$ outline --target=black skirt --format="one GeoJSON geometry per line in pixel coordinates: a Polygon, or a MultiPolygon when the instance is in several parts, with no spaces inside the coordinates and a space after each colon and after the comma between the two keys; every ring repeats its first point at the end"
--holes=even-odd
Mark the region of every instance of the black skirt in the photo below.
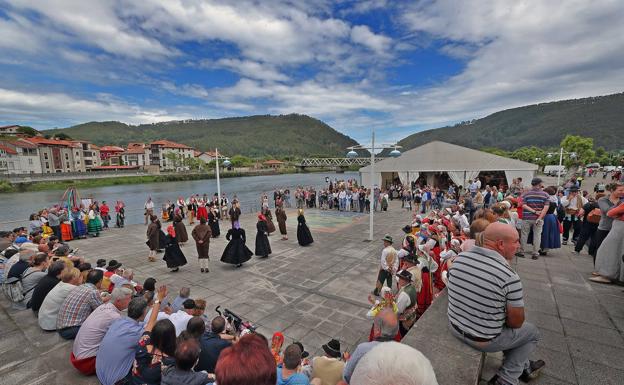
{"type": "Polygon", "coordinates": [[[247,247],[245,243],[242,239],[238,238],[239,239],[232,239],[227,245],[224,250],[221,260],[223,262],[236,265],[241,264],[249,260],[253,254],[251,250],[247,247]]]}
{"type": "Polygon", "coordinates": [[[306,246],[313,243],[313,238],[304,218],[301,215],[298,219],[297,237],[298,243],[302,246],[306,246]]]}
{"type": "Polygon", "coordinates": [[[187,261],[183,253],[178,244],[177,240],[169,235],[167,235],[167,243],[165,247],[165,253],[163,258],[166,262],[168,268],[174,268],[185,265],[187,261]]]}
{"type": "Polygon", "coordinates": [[[255,245],[255,255],[260,256],[267,256],[272,253],[268,237],[266,233],[267,231],[267,225],[263,222],[259,222],[257,225],[257,229],[258,231],[256,236],[255,245]]]}

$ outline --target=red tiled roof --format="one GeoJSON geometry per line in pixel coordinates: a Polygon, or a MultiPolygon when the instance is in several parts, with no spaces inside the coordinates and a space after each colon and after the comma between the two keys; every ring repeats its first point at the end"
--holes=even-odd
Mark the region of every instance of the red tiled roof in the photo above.
{"type": "Polygon", "coordinates": [[[19,139],[13,143],[16,146],[21,148],[25,148],[34,149],[38,147],[33,143],[27,140],[21,138],[19,139]]]}
{"type": "Polygon", "coordinates": [[[123,153],[126,154],[144,154],[145,150],[143,147],[130,147],[123,153]]]}
{"type": "Polygon", "coordinates": [[[17,125],[8,125],[6,126],[0,126],[0,129],[6,129],[16,127],[20,128],[19,127],[21,126],[17,125]]]}
{"type": "Polygon", "coordinates": [[[152,141],[151,145],[156,145],[167,148],[173,148],[188,149],[192,149],[192,148],[186,145],[174,142],[167,140],[161,140],[153,142],[152,141]]]}
{"type": "Polygon", "coordinates": [[[47,139],[43,137],[30,137],[29,136],[28,141],[36,144],[42,146],[59,145],[57,146],[73,147],[80,146],[76,142],[67,140],[53,139],[47,139]]]}
{"type": "Polygon", "coordinates": [[[4,144],[5,143],[0,143],[0,150],[4,150],[7,154],[17,155],[17,151],[13,148],[8,145],[4,144]]]}
{"type": "Polygon", "coordinates": [[[100,152],[122,152],[126,151],[122,148],[117,146],[104,146],[100,148],[100,152]]]}

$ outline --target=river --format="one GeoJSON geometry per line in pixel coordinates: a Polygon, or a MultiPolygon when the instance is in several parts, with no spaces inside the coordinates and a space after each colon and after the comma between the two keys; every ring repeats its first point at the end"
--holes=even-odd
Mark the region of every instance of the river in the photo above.
{"type": "MultiPolygon", "coordinates": [[[[123,200],[126,205],[126,224],[132,224],[143,223],[143,205],[149,195],[154,200],[159,216],[161,205],[168,200],[175,201],[179,195],[186,198],[195,193],[212,195],[217,192],[216,179],[205,180],[140,184],[101,187],[89,189],[82,189],[78,191],[81,198],[92,198],[99,201],[105,200],[111,207],[111,215],[114,220],[114,212],[112,208],[116,200],[123,200]]],[[[221,179],[221,192],[226,194],[230,201],[235,193],[241,203],[243,213],[258,210],[262,192],[267,194],[272,205],[274,190],[288,188],[292,191],[298,186],[322,188],[326,186],[325,178],[341,180],[354,179],[359,180],[359,174],[355,172],[336,173],[326,172],[245,177],[225,178],[221,179]]],[[[10,229],[28,223],[28,216],[42,208],[61,203],[63,190],[50,190],[46,191],[0,194],[0,229],[10,229]]],[[[291,194],[291,201],[294,205],[294,198],[291,194]]]]}

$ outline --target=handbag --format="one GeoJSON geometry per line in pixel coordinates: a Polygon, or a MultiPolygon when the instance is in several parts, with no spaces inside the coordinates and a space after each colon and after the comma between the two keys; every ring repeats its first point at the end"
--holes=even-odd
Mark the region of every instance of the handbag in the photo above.
{"type": "Polygon", "coordinates": [[[599,223],[602,215],[600,208],[593,208],[595,209],[591,210],[587,216],[587,219],[589,223],[593,223],[595,224],[599,223]]]}

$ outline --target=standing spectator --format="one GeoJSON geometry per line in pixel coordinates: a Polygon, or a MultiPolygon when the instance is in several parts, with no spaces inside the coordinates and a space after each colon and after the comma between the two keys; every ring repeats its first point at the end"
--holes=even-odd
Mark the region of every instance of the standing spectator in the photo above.
{"type": "Polygon", "coordinates": [[[110,301],[96,308],[89,316],[82,325],[75,339],[70,356],[70,361],[74,367],[84,375],[91,375],[95,374],[96,370],[95,366],[96,356],[102,341],[111,324],[116,320],[122,317],[121,312],[127,309],[132,297],[132,290],[124,287],[117,287],[112,292],[110,301]]]}
{"type": "MultiPolygon", "coordinates": [[[[56,325],[56,329],[61,337],[65,339],[74,339],[80,327],[90,314],[95,309],[103,303],[103,299],[99,292],[103,278],[103,273],[99,270],[91,270],[87,276],[87,282],[71,291],[61,306],[57,318],[56,325]]],[[[110,297],[106,296],[104,298],[107,302],[110,297]]]]}
{"type": "Polygon", "coordinates": [[[448,274],[448,316],[452,334],[466,344],[481,352],[505,352],[503,363],[495,376],[489,383],[499,385],[518,384],[518,377],[525,382],[536,377],[545,365],[544,360],[529,361],[529,357],[536,347],[540,339],[539,330],[532,324],[524,322],[525,317],[522,284],[517,273],[509,266],[518,247],[518,233],[512,226],[500,223],[491,223],[481,235],[482,245],[473,247],[470,251],[462,252],[454,262],[448,274]]]}
{"type": "Polygon", "coordinates": [[[563,222],[563,245],[567,244],[569,237],[570,230],[573,229],[573,235],[572,240],[575,244],[580,235],[581,225],[581,219],[584,215],[583,206],[588,202],[583,196],[578,194],[579,190],[576,186],[571,186],[568,191],[569,191],[568,196],[561,199],[561,204],[565,211],[565,216],[563,222]]]}
{"type": "Polygon", "coordinates": [[[590,249],[588,254],[595,254],[595,250],[591,250],[592,240],[595,236],[598,226],[600,220],[600,216],[590,216],[591,212],[596,209],[600,210],[598,205],[597,200],[603,197],[605,193],[597,193],[595,197],[589,197],[588,202],[583,207],[583,217],[580,235],[575,245],[575,252],[579,254],[587,243],[590,249]]]}
{"type": "Polygon", "coordinates": [[[144,205],[144,209],[145,209],[144,213],[145,221],[145,225],[147,225],[149,220],[154,213],[154,203],[150,195],[144,205]]]}
{"type": "Polygon", "coordinates": [[[613,219],[612,227],[608,234],[603,241],[597,253],[595,266],[597,273],[594,277],[590,278],[591,281],[601,283],[610,283],[624,280],[624,262],[622,258],[624,254],[624,203],[622,199],[624,195],[620,195],[620,202],[608,211],[607,215],[613,219]]]}
{"type": "Polygon", "coordinates": [[[611,230],[613,219],[607,215],[608,211],[620,202],[620,197],[624,197],[624,184],[620,183],[615,183],[608,186],[609,195],[596,200],[601,211],[601,217],[597,231],[590,247],[590,253],[594,259],[595,264],[596,253],[604,239],[611,230]]]}
{"type": "Polygon", "coordinates": [[[520,250],[516,254],[517,257],[524,257],[527,247],[528,237],[531,230],[533,231],[532,259],[538,259],[540,243],[543,225],[543,220],[549,209],[549,195],[543,191],[543,186],[541,178],[534,178],[531,182],[532,189],[524,193],[521,197],[523,203],[522,208],[521,246],[520,250]]]}

